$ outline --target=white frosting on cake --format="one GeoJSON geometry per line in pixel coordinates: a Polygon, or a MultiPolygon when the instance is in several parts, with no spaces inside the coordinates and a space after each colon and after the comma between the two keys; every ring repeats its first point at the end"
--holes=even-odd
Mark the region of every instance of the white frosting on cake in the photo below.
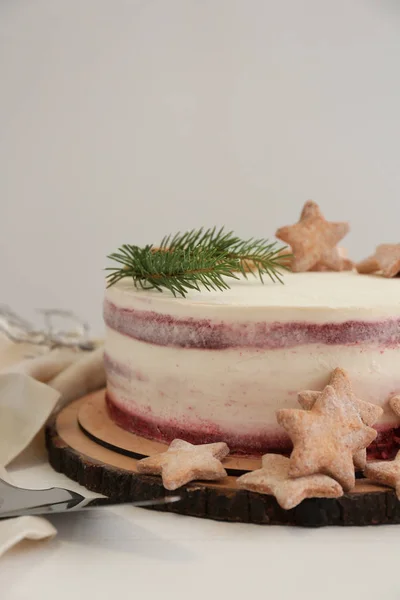
{"type": "Polygon", "coordinates": [[[131,280],[125,278],[106,291],[106,298],[122,308],[137,308],[143,310],[145,305],[155,307],[160,313],[181,316],[201,317],[205,315],[218,317],[224,315],[255,320],[265,317],[266,307],[272,320],[277,314],[278,320],[284,321],[311,316],[311,320],[344,320],[354,317],[368,319],[381,318],[400,315],[400,278],[388,279],[378,276],[362,276],[355,272],[308,272],[306,273],[285,273],[282,278],[284,283],[273,282],[265,276],[263,284],[251,274],[246,280],[242,275],[238,275],[239,279],[227,279],[230,289],[222,291],[190,290],[185,298],[175,297],[167,290],[143,290],[134,286],[131,280]]]}
{"type": "Polygon", "coordinates": [[[357,272],[350,271],[341,273],[329,272],[283,273],[282,278],[283,284],[271,281],[268,276],[264,276],[264,283],[250,274],[247,279],[238,273],[238,280],[231,278],[224,279],[231,288],[223,291],[189,290],[185,298],[175,297],[167,289],[161,293],[156,290],[144,290],[135,287],[130,279],[123,279],[107,291],[108,298],[117,296],[123,305],[129,306],[129,301],[138,295],[159,302],[172,300],[177,306],[197,304],[249,307],[273,307],[354,308],[381,309],[387,307],[400,309],[400,279],[389,279],[378,276],[360,276],[357,272]]]}
{"type": "Polygon", "coordinates": [[[221,292],[191,291],[186,298],[175,298],[168,292],[137,289],[127,278],[107,290],[105,314],[108,325],[106,344],[108,391],[112,403],[128,416],[149,422],[160,439],[171,429],[194,432],[202,441],[201,434],[216,436],[223,441],[237,440],[237,447],[251,445],[251,440],[277,439],[284,434],[275,421],[275,411],[282,407],[298,407],[297,392],[306,389],[322,390],[334,368],[343,367],[350,375],[356,395],[363,399],[384,406],[384,413],[377,427],[398,426],[399,420],[387,405],[389,396],[400,391],[400,280],[344,272],[284,274],[284,285],[266,280],[264,285],[252,276],[229,281],[231,289],[221,292]],[[272,333],[276,338],[274,344],[270,343],[272,333]]]}

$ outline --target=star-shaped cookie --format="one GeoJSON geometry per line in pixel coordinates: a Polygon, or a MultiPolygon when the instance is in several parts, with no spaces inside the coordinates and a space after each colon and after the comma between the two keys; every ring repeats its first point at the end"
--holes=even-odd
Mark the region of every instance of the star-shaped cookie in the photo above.
{"type": "MultiPolygon", "coordinates": [[[[345,248],[337,246],[335,250],[342,259],[342,266],[341,271],[348,270],[352,270],[354,265],[353,261],[349,260],[347,256],[347,252],[345,248]]],[[[318,262],[314,267],[309,270],[311,271],[328,271],[332,270],[322,262],[318,262]]]]}
{"type": "Polygon", "coordinates": [[[343,490],[339,483],[327,475],[317,474],[294,479],[289,476],[290,459],[281,455],[273,454],[267,454],[262,457],[262,468],[245,474],[237,479],[237,484],[239,488],[264,494],[274,495],[280,506],[286,510],[293,508],[306,498],[322,497],[327,498],[335,498],[343,495],[343,490]]]}
{"type": "Polygon", "coordinates": [[[356,266],[357,271],[362,274],[378,273],[387,278],[392,278],[399,274],[400,270],[400,244],[381,244],[376,249],[375,254],[360,262],[356,266]]]}
{"type": "Polygon", "coordinates": [[[277,421],[288,433],[293,443],[293,449],[290,459],[289,476],[298,477],[320,473],[329,475],[338,481],[346,492],[355,486],[355,475],[353,463],[353,456],[356,451],[366,448],[376,437],[377,432],[363,423],[357,411],[352,404],[339,398],[332,386],[327,385],[310,410],[282,409],[277,411],[277,421]]]}
{"type": "MultiPolygon", "coordinates": [[[[350,379],[346,371],[340,368],[336,368],[332,374],[329,383],[335,390],[339,398],[346,402],[350,402],[357,411],[364,424],[370,427],[374,424],[383,413],[383,409],[375,404],[366,402],[356,398],[353,392],[350,379]]],[[[314,406],[315,402],[322,392],[306,390],[298,393],[298,400],[303,409],[309,410],[314,406]]],[[[354,465],[359,469],[363,469],[366,464],[366,449],[357,450],[353,457],[354,465]]]]}
{"type": "Polygon", "coordinates": [[[149,474],[161,474],[164,487],[169,490],[174,490],[191,481],[196,480],[217,480],[226,476],[226,472],[220,461],[229,454],[229,448],[224,442],[196,445],[191,444],[183,440],[175,439],[170,445],[167,451],[159,454],[142,459],[137,462],[137,469],[138,473],[149,474]]]}
{"type": "Polygon", "coordinates": [[[364,475],[373,482],[387,485],[395,489],[397,497],[400,499],[400,452],[398,452],[394,460],[388,461],[382,461],[369,463],[364,470],[364,475]]]}
{"type": "Polygon", "coordinates": [[[389,399],[389,404],[393,411],[397,416],[400,416],[400,394],[396,394],[389,399]]]}
{"type": "Polygon", "coordinates": [[[310,200],[304,206],[298,223],[278,229],[275,236],[287,243],[292,249],[294,256],[291,267],[293,271],[298,272],[313,270],[326,270],[341,271],[351,268],[352,264],[348,259],[344,258],[336,247],[337,243],[349,232],[349,223],[341,222],[329,222],[325,220],[317,204],[310,200]]]}

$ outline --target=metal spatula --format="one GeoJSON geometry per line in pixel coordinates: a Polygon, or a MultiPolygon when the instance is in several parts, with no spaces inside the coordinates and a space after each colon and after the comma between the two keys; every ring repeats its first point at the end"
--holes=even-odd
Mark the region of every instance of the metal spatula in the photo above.
{"type": "Polygon", "coordinates": [[[179,495],[161,497],[149,500],[137,501],[130,501],[118,502],[117,500],[109,498],[94,498],[90,499],[86,498],[80,494],[67,489],[55,487],[41,490],[33,490],[17,487],[8,483],[0,478],[0,519],[9,518],[27,515],[43,515],[53,513],[65,513],[123,504],[133,506],[152,506],[165,504],[179,501],[181,499],[179,495]]]}

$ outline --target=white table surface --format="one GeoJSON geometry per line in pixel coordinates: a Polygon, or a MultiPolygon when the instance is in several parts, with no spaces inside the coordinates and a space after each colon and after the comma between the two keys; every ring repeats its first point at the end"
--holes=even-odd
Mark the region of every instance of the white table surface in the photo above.
{"type": "MultiPolygon", "coordinates": [[[[329,600],[336,598],[400,600],[400,578],[398,574],[400,551],[400,526],[380,526],[361,528],[323,528],[317,530],[224,523],[127,507],[119,507],[78,514],[50,517],[59,534],[52,540],[41,542],[23,542],[0,559],[0,600],[40,599],[63,600],[74,598],[179,598],[197,599],[226,597],[244,600],[249,596],[264,598],[296,598],[329,600]]],[[[56,474],[46,462],[45,452],[34,447],[17,460],[11,470],[15,483],[29,487],[42,487],[48,485],[62,485],[81,491],[85,491],[62,475],[56,474]]]]}

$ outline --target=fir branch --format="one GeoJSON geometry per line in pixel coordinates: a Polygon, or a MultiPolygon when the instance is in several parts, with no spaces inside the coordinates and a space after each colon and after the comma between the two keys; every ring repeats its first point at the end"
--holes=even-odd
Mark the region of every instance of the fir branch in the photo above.
{"type": "Polygon", "coordinates": [[[200,291],[200,284],[208,290],[219,290],[228,289],[229,286],[223,277],[239,278],[235,273],[237,260],[223,255],[215,248],[194,247],[189,250],[177,249],[171,252],[160,249],[155,249],[149,245],[142,248],[135,246],[123,245],[116,254],[115,252],[108,257],[124,266],[107,268],[110,272],[107,278],[109,287],[125,277],[131,277],[135,285],[144,289],[156,289],[160,291],[167,289],[175,295],[185,296],[188,290],[193,289],[200,291]]]}
{"type": "Polygon", "coordinates": [[[277,242],[270,243],[263,239],[252,239],[245,241],[234,235],[232,231],[224,232],[224,227],[217,231],[215,227],[206,230],[200,229],[194,229],[182,234],[178,233],[173,236],[164,237],[159,248],[169,251],[180,249],[205,248],[214,247],[227,254],[229,258],[238,259],[238,269],[247,279],[247,273],[251,272],[263,282],[263,275],[267,274],[272,280],[282,282],[279,269],[289,270],[291,254],[284,253],[286,247],[277,247],[277,242]]]}
{"type": "Polygon", "coordinates": [[[263,239],[251,239],[247,241],[239,241],[230,248],[228,254],[229,258],[234,258],[238,259],[241,273],[246,277],[249,272],[259,277],[263,283],[263,275],[268,275],[272,281],[276,280],[283,284],[280,274],[280,269],[289,270],[290,259],[292,255],[288,253],[284,253],[286,247],[278,247],[276,242],[270,243],[263,239]]]}
{"type": "Polygon", "coordinates": [[[223,227],[218,230],[215,227],[204,230],[203,228],[191,230],[182,234],[179,232],[173,236],[170,235],[163,238],[159,248],[170,251],[178,249],[183,250],[190,250],[194,248],[208,248],[213,247],[221,251],[226,251],[242,241],[238,237],[234,235],[232,231],[225,233],[223,227]]]}
{"type": "Polygon", "coordinates": [[[276,242],[272,243],[262,239],[242,240],[231,232],[225,232],[223,228],[218,230],[214,228],[205,230],[203,228],[164,237],[159,247],[148,245],[142,248],[134,245],[125,244],[119,250],[107,257],[117,262],[120,266],[108,268],[108,287],[127,277],[131,277],[135,285],[144,289],[170,290],[174,295],[185,296],[188,290],[193,289],[200,291],[200,284],[208,290],[222,290],[230,288],[224,278],[238,278],[237,273],[240,272],[245,278],[250,271],[263,282],[263,275],[268,275],[273,282],[277,281],[282,282],[280,270],[288,270],[290,254],[284,254],[285,248],[278,248],[276,242]]]}

